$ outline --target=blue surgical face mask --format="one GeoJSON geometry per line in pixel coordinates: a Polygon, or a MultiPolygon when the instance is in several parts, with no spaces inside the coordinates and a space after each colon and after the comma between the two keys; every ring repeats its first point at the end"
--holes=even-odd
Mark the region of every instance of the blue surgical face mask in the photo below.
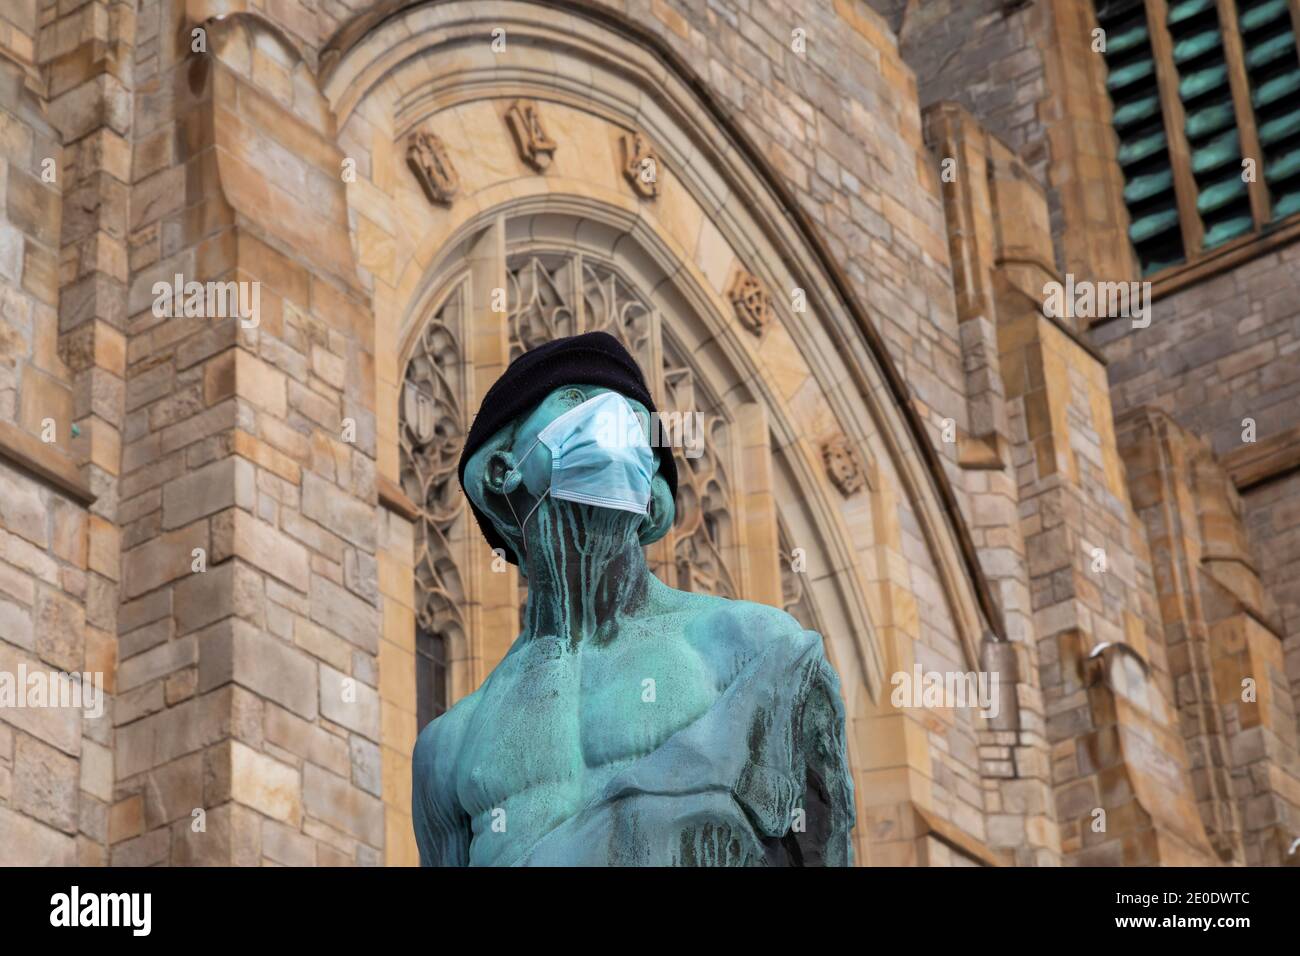
{"type": "Polygon", "coordinates": [[[615,392],[603,392],[560,415],[542,429],[507,478],[515,471],[536,473],[546,462],[539,453],[529,462],[539,445],[550,451],[550,482],[520,525],[521,539],[528,520],[545,497],[642,514],[648,513],[654,466],[653,454],[634,410],[625,397],[615,392]]]}

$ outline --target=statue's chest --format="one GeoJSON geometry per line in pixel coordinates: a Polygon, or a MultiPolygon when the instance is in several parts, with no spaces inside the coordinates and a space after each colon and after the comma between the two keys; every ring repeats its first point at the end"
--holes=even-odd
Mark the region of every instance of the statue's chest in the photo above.
{"type": "Polygon", "coordinates": [[[680,641],[664,637],[653,639],[630,637],[603,647],[586,647],[577,653],[561,651],[558,644],[541,642],[503,664],[508,669],[495,676],[489,693],[480,703],[461,756],[459,787],[468,809],[489,808],[529,791],[543,790],[559,803],[582,803],[591,797],[618,768],[649,752],[707,710],[718,696],[712,677],[696,653],[680,641]]]}
{"type": "Polygon", "coordinates": [[[696,719],[712,705],[718,694],[712,674],[696,652],[680,641],[654,636],[645,636],[612,644],[584,660],[582,679],[582,706],[580,714],[581,747],[588,764],[594,766],[640,757],[653,751],[670,736],[696,719]]]}

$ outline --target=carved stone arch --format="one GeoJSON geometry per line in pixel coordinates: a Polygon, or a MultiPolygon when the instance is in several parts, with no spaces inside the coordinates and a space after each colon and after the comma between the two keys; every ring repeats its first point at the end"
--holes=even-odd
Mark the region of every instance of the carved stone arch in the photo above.
{"type": "MultiPolygon", "coordinates": [[[[811,613],[811,620],[825,640],[828,653],[842,675],[854,673],[862,675],[861,681],[845,688],[845,703],[851,714],[855,711],[854,694],[861,692],[872,702],[880,698],[888,650],[881,645],[868,610],[875,601],[860,591],[863,582],[856,576],[844,573],[845,552],[837,546],[832,526],[827,524],[817,501],[799,497],[798,491],[804,464],[794,457],[788,457],[773,443],[774,484],[782,551],[787,553],[797,546],[805,551],[806,569],[800,576],[802,599],[811,613]]],[[[783,580],[783,595],[788,586],[783,580]]],[[[783,576],[789,573],[783,565],[783,576]]]]}
{"type": "MultiPolygon", "coordinates": [[[[830,486],[819,475],[821,456],[811,445],[790,440],[800,430],[779,397],[771,392],[748,353],[727,340],[747,333],[727,326],[724,300],[702,287],[705,279],[674,259],[675,252],[653,235],[643,221],[627,219],[618,208],[593,202],[590,198],[549,195],[544,203],[521,199],[481,213],[464,223],[430,267],[432,276],[450,275],[463,268],[475,245],[500,243],[503,259],[536,254],[556,256],[559,248],[578,252],[615,269],[647,297],[658,315],[669,314],[659,339],[674,355],[688,357],[707,411],[733,424],[746,406],[762,404],[774,434],[786,435],[786,446],[767,448],[767,432],[763,436],[765,452],[786,462],[792,476],[774,488],[776,500],[802,500],[808,527],[818,529],[805,537],[825,550],[821,563],[842,579],[835,586],[836,601],[847,609],[841,616],[840,638],[861,644],[858,650],[840,655],[845,662],[851,661],[870,697],[876,697],[881,683],[883,650],[876,645],[875,629],[866,610],[874,601],[851,569],[859,562],[840,521],[830,486]],[[482,238],[495,231],[499,238],[482,238]]],[[[433,293],[446,280],[425,279],[413,305],[401,323],[402,356],[407,356],[420,335],[420,317],[428,315],[433,293]]],[[[756,596],[750,582],[756,572],[737,570],[735,583],[721,592],[742,597],[756,596]]],[[[779,554],[774,532],[771,553],[775,590],[762,598],[779,605],[779,554]]],[[[657,345],[651,388],[662,389],[663,345],[657,345]]],[[[723,468],[734,476],[742,470],[734,458],[723,468]]],[[[551,330],[553,334],[576,332],[577,324],[551,330]]],[[[679,472],[687,476],[690,463],[679,460],[679,472]]],[[[735,543],[733,549],[747,555],[752,549],[735,543]]],[[[659,565],[671,561],[671,555],[659,554],[659,565]]]]}
{"type": "MultiPolygon", "coordinates": [[[[805,499],[818,504],[811,509],[820,530],[815,540],[833,547],[826,563],[848,579],[858,561],[827,485],[820,475],[821,454],[812,444],[794,440],[802,427],[742,343],[749,333],[728,321],[729,308],[719,289],[709,289],[707,278],[680,256],[644,218],[629,219],[615,206],[594,202],[588,197],[550,194],[544,203],[528,200],[514,203],[506,230],[508,247],[527,250],[567,244],[595,255],[612,256],[635,287],[649,290],[650,299],[664,320],[663,338],[682,356],[688,356],[705,395],[714,394],[704,405],[706,409],[732,409],[733,420],[748,406],[763,406],[772,422],[771,433],[784,436],[781,455],[800,459],[782,500],[805,499]]],[[[856,582],[842,586],[849,605],[857,609],[846,632],[859,641],[874,645],[874,628],[864,610],[872,601],[861,585],[856,582]]],[[[873,698],[881,682],[881,651],[873,646],[855,657],[864,662],[861,672],[873,698]]],[[[774,589],[768,599],[779,605],[779,555],[774,529],[771,554],[774,589]]],[[[775,450],[765,430],[761,438],[765,454],[775,450]]]]}
{"type": "MultiPolygon", "coordinates": [[[[407,488],[408,451],[405,445],[405,384],[432,326],[442,324],[455,343],[445,354],[452,354],[460,365],[454,376],[457,388],[458,417],[451,425],[459,430],[454,458],[440,474],[444,490],[458,503],[454,513],[443,516],[444,560],[454,571],[454,579],[459,588],[455,627],[448,648],[450,699],[454,702],[478,687],[504,651],[500,646],[485,648],[481,635],[487,630],[517,633],[518,619],[505,608],[484,606],[485,580],[501,577],[512,587],[517,575],[513,567],[489,553],[459,487],[457,475],[458,458],[483,389],[483,376],[495,376],[476,349],[481,315],[491,307],[491,289],[502,284],[494,263],[497,242],[492,216],[480,218],[447,243],[425,271],[392,326],[396,388],[377,390],[381,434],[386,421],[397,422],[394,467],[401,487],[421,513],[420,521],[436,520],[422,501],[407,488]],[[456,322],[449,322],[444,311],[453,299],[460,308],[456,322]]],[[[413,573],[416,581],[417,624],[422,603],[431,599],[420,568],[422,540],[417,521],[414,537],[413,573]]],[[[386,448],[381,443],[381,465],[386,448]]]]}
{"type": "MultiPolygon", "coordinates": [[[[822,380],[845,383],[826,398],[848,424],[866,414],[918,525],[965,656],[973,662],[986,629],[1001,633],[1001,616],[987,586],[953,492],[898,371],[819,234],[765,160],[717,106],[700,97],[691,69],[650,35],[621,19],[575,6],[566,14],[536,3],[504,2],[495,6],[492,20],[516,39],[505,52],[493,54],[481,40],[483,22],[470,3],[447,3],[385,6],[383,15],[362,15],[329,43],[323,55],[322,84],[342,125],[371,99],[383,108],[367,119],[405,130],[483,98],[523,97],[566,106],[648,136],[663,154],[664,194],[652,201],[637,201],[625,187],[624,208],[644,216],[671,204],[674,187],[707,215],[740,262],[773,290],[803,289],[807,298],[807,313],[792,314],[775,295],[781,335],[766,334],[761,346],[770,353],[800,342],[822,380]]],[[[566,189],[564,170],[551,166],[543,186],[524,178],[498,190],[498,196],[566,189]]],[[[561,109],[548,106],[552,135],[563,141],[561,109]]],[[[860,445],[868,439],[850,424],[845,433],[860,445]]],[[[472,131],[476,145],[489,130],[477,123],[472,131]]],[[[459,215],[453,206],[446,218],[454,222],[459,215]]]]}
{"type": "MultiPolygon", "coordinates": [[[[698,317],[673,329],[681,349],[757,442],[740,449],[749,507],[769,515],[769,543],[747,555],[750,578],[770,587],[769,603],[780,604],[780,550],[774,502],[800,501],[788,522],[814,528],[830,573],[816,584],[819,610],[833,634],[846,693],[856,712],[870,712],[886,672],[932,634],[977,670],[981,639],[1001,626],[950,486],[898,372],[824,243],[770,167],[727,118],[703,98],[688,66],[659,53],[654,41],[616,18],[557,13],[555,6],[509,0],[493,5],[492,20],[512,37],[508,51],[494,55],[483,41],[484,16],[472,3],[450,2],[392,6],[331,42],[323,57],[322,85],[339,121],[340,142],[357,159],[361,178],[348,191],[356,229],[379,239],[359,264],[375,293],[377,354],[411,334],[384,326],[405,315],[431,280],[466,258],[479,257],[470,277],[473,406],[509,360],[509,334],[484,303],[508,282],[504,265],[524,220],[539,249],[551,240],[612,250],[621,270],[666,314],[698,317]],[[403,136],[424,129],[442,138],[459,175],[459,188],[451,203],[430,205],[399,160],[403,136]],[[521,97],[541,102],[558,149],[544,176],[525,169],[500,107],[521,97]],[[874,462],[878,487],[844,495],[828,482],[821,448],[833,434],[874,462]],[[660,154],[662,179],[653,198],[638,195],[623,177],[616,146],[628,132],[641,132],[660,154]],[[738,320],[726,292],[741,269],[768,291],[774,315],[758,336],[738,320]],[[925,591],[928,616],[918,617],[912,586],[925,591]],[[807,310],[794,312],[788,293],[802,289],[807,310]]],[[[512,639],[519,623],[515,577],[488,572],[481,545],[465,570],[471,582],[471,631],[485,641],[512,639]]],[[[872,757],[887,799],[931,800],[930,758],[911,729],[880,737],[872,757]]],[[[397,371],[379,369],[381,471],[386,461],[383,420],[396,413],[397,371]]],[[[477,651],[485,663],[505,653],[501,646],[477,651]]]]}
{"type": "MultiPolygon", "coordinates": [[[[819,472],[822,457],[807,441],[778,448],[770,436],[776,431],[789,436],[800,429],[779,398],[759,386],[761,375],[746,351],[729,346],[726,339],[749,334],[726,323],[725,300],[703,288],[703,281],[686,263],[673,263],[674,251],[655,240],[644,221],[627,219],[616,206],[604,206],[588,197],[550,195],[544,203],[519,199],[482,212],[465,222],[432,265],[433,273],[452,275],[484,245],[497,249],[507,264],[506,283],[512,261],[521,269],[536,257],[555,268],[567,254],[579,254],[616,272],[646,303],[662,327],[653,352],[656,364],[649,369],[652,388],[662,397],[664,360],[676,357],[697,379],[703,407],[725,413],[727,423],[762,439],[733,470],[741,482],[734,497],[747,499],[736,527],[751,525],[755,516],[744,509],[765,509],[772,528],[771,559],[775,590],[764,595],[755,583],[763,579],[750,541],[735,550],[748,556],[752,565],[736,571],[738,583],[726,593],[781,605],[777,501],[795,518],[787,523],[815,553],[809,599],[819,607],[811,626],[823,629],[830,658],[842,677],[846,706],[853,721],[879,696],[886,650],[879,647],[869,610],[875,600],[854,569],[859,560],[838,515],[839,494],[819,472]],[[759,487],[753,483],[754,462],[761,460],[780,474],[759,487]]],[[[419,320],[437,296],[425,291],[403,327],[404,356],[420,338],[419,320]]],[[[564,276],[549,278],[553,308],[572,295],[572,269],[564,276]]],[[[546,325],[546,335],[583,331],[590,327],[567,310],[560,324],[546,325]]],[[[497,575],[482,574],[482,561],[471,560],[468,577],[482,586],[497,575]]],[[[864,832],[855,837],[858,860],[866,862],[869,852],[864,832]]],[[[861,744],[850,734],[850,766],[859,767],[861,744]]],[[[521,598],[517,583],[512,598],[515,631],[521,598]]],[[[498,336],[506,349],[513,338],[508,327],[498,336]]],[[[471,597],[469,615],[486,599],[471,597]]],[[[688,477],[689,462],[679,461],[679,472],[688,477]]],[[[437,288],[442,281],[424,283],[422,288],[437,288]]],[[[855,506],[868,506],[865,494],[855,506]]]]}

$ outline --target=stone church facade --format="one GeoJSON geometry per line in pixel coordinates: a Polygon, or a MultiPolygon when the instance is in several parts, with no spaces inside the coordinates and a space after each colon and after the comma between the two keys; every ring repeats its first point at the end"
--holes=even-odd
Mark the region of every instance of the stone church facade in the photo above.
{"type": "Polygon", "coordinates": [[[477,402],[514,355],[554,336],[604,328],[639,357],[659,406],[702,424],[690,456],[681,451],[677,525],[649,556],[668,584],[775,604],[821,634],[843,685],[858,818],[854,850],[861,865],[1293,865],[1300,828],[1300,242],[1291,197],[1292,126],[1270,91],[1290,83],[1300,4],[1185,0],[806,0],[15,0],[0,10],[0,673],[82,673],[104,681],[103,715],[56,706],[0,706],[0,864],[414,864],[410,754],[420,725],[480,684],[516,636],[527,584],[480,539],[454,475],[477,402]],[[901,674],[998,676],[986,706],[918,706],[895,695],[901,674]],[[1051,288],[1150,281],[1146,314],[1046,308],[1051,288]],[[1191,78],[1220,64],[1220,100],[1204,105],[1191,78]],[[1262,174],[1239,188],[1215,171],[1256,159],[1262,174]],[[1201,137],[1203,117],[1236,135],[1237,152],[1201,137]]]}

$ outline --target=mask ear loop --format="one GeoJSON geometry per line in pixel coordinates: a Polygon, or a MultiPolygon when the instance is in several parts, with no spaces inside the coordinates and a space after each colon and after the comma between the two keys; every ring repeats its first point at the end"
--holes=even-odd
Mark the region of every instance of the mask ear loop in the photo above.
{"type": "MultiPolygon", "coordinates": [[[[542,494],[534,505],[529,511],[520,526],[521,538],[521,542],[523,546],[525,560],[528,556],[525,531],[527,523],[542,502],[549,494],[549,486],[542,494]]],[[[513,505],[511,506],[512,515],[514,513],[513,505]]],[[[518,520],[517,515],[515,515],[517,522],[518,520]]],[[[507,497],[507,502],[509,505],[509,500],[507,497]]]]}
{"type": "MultiPolygon", "coordinates": [[[[522,522],[520,523],[508,493],[505,496],[506,502],[520,528],[521,542],[523,546],[525,561],[528,557],[525,532],[527,523],[544,499],[549,495],[550,487],[547,487],[527,514],[522,522]]],[[[541,441],[540,434],[530,446],[511,471],[511,473],[518,471],[524,461],[532,451],[541,441]]]]}

